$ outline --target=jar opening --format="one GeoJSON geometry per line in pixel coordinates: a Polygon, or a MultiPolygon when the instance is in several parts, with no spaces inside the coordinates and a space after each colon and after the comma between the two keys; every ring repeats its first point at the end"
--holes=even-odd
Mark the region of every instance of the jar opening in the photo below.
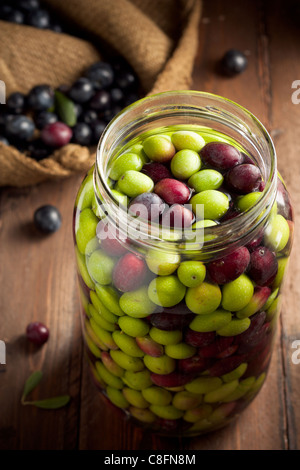
{"type": "Polygon", "coordinates": [[[103,133],[98,146],[94,177],[95,193],[99,203],[105,205],[110,224],[115,225],[121,235],[128,231],[128,223],[132,229],[128,235],[142,246],[179,252],[207,256],[213,253],[220,254],[250,240],[259,231],[266,221],[275,200],[277,183],[276,170],[276,153],[271,137],[258,119],[243,107],[225,98],[213,94],[194,91],[173,91],[150,96],[138,101],[126,108],[113,119],[103,133]],[[158,224],[140,220],[137,228],[137,220],[124,208],[120,210],[118,203],[112,196],[108,183],[108,170],[110,161],[128,143],[142,134],[152,132],[158,128],[162,131],[168,127],[185,126],[191,129],[195,126],[218,131],[230,137],[240,144],[252,157],[261,171],[265,184],[262,195],[254,205],[234,218],[217,225],[205,228],[205,240],[203,230],[196,241],[186,236],[182,239],[182,232],[174,229],[171,234],[157,235],[163,230],[158,224]]]}

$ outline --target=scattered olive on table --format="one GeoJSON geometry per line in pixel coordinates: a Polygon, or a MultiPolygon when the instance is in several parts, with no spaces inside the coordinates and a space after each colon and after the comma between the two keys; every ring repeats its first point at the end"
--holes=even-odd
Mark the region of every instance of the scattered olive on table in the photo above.
{"type": "Polygon", "coordinates": [[[221,61],[221,69],[223,73],[229,76],[233,76],[238,74],[242,72],[247,68],[248,62],[247,58],[244,53],[236,49],[231,49],[226,52],[221,61]]]}
{"type": "Polygon", "coordinates": [[[40,346],[47,342],[49,337],[49,329],[43,323],[39,322],[33,322],[29,324],[28,325],[26,329],[26,336],[29,341],[39,346],[40,346]]]}
{"type": "Polygon", "coordinates": [[[56,232],[60,228],[61,224],[61,217],[60,213],[57,208],[51,205],[44,205],[37,209],[34,214],[34,223],[37,229],[44,233],[51,233],[56,232]]]}

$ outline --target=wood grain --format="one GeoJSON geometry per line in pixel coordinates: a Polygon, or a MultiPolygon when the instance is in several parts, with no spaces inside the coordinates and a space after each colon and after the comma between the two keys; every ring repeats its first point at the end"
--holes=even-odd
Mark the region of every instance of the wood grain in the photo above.
{"type": "Polygon", "coordinates": [[[298,251],[300,240],[300,175],[299,152],[300,122],[300,104],[293,104],[291,98],[293,81],[299,79],[300,75],[300,18],[296,19],[285,10],[280,9],[284,2],[278,2],[272,6],[275,15],[268,18],[266,27],[270,38],[271,86],[272,93],[271,114],[273,135],[278,157],[278,167],[288,186],[293,200],[295,216],[295,230],[294,247],[291,258],[289,272],[286,282],[281,321],[282,325],[282,334],[281,338],[283,357],[286,410],[287,414],[287,436],[290,449],[300,449],[300,366],[292,363],[292,344],[294,340],[300,339],[300,318],[299,309],[300,293],[299,289],[300,281],[300,269],[298,251]]]}
{"type": "Polygon", "coordinates": [[[23,190],[9,189],[3,191],[1,198],[0,258],[1,262],[0,280],[1,290],[0,309],[2,317],[0,336],[7,343],[7,363],[5,372],[0,375],[1,385],[0,448],[76,448],[78,437],[82,351],[78,306],[77,288],[71,230],[73,200],[80,180],[76,178],[60,183],[48,183],[38,187],[23,190]],[[74,398],[70,406],[60,411],[41,413],[37,408],[20,406],[20,399],[25,381],[33,370],[43,370],[44,377],[40,385],[32,395],[34,399],[68,393],[74,398]],[[40,236],[31,225],[34,209],[49,202],[60,208],[63,219],[62,230],[50,236],[40,236]],[[38,349],[32,348],[24,338],[24,332],[28,323],[37,320],[44,322],[50,329],[50,339],[45,347],[38,349]]]}
{"type": "MultiPolygon", "coordinates": [[[[300,393],[299,389],[300,367],[291,363],[292,341],[300,338],[300,318],[298,314],[300,274],[298,249],[293,250],[285,293],[282,317],[268,378],[260,394],[238,420],[223,430],[197,438],[182,440],[162,438],[144,431],[120,419],[101,401],[91,380],[83,353],[71,228],[73,202],[81,178],[74,178],[60,183],[49,182],[32,188],[20,190],[10,188],[2,190],[0,201],[0,283],[1,287],[0,310],[2,317],[0,324],[0,338],[7,342],[7,366],[0,369],[0,449],[103,449],[108,450],[167,449],[300,449],[300,393]],[[19,405],[24,383],[32,370],[43,370],[44,378],[32,396],[39,399],[68,392],[72,397],[71,405],[61,410],[49,412],[19,405]],[[53,203],[62,211],[63,225],[58,233],[45,237],[36,233],[31,224],[33,212],[39,205],[53,203]],[[40,351],[30,347],[23,338],[26,325],[32,320],[40,320],[50,326],[51,340],[40,351]]],[[[290,12],[290,4],[281,0],[266,1],[236,0],[229,2],[218,0],[211,2],[206,0],[199,32],[199,47],[195,65],[193,88],[219,94],[238,102],[257,115],[273,136],[278,154],[278,166],[287,183],[292,195],[296,215],[295,246],[299,240],[300,185],[299,172],[300,106],[291,102],[291,83],[300,77],[300,19],[298,26],[290,12]],[[216,64],[228,48],[236,48],[246,52],[250,64],[243,74],[229,79],[219,75],[216,64]]]]}

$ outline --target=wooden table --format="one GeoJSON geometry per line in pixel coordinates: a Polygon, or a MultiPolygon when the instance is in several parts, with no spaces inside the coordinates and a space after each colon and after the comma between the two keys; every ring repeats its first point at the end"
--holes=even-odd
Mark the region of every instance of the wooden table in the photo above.
{"type": "MultiPolygon", "coordinates": [[[[81,178],[77,177],[61,183],[48,182],[32,188],[20,189],[9,188],[2,191],[0,211],[0,284],[1,288],[0,309],[1,314],[0,337],[7,345],[7,366],[1,366],[0,381],[0,449],[7,449],[159,449],[300,449],[300,365],[294,365],[291,360],[293,340],[300,339],[300,320],[298,307],[300,299],[300,276],[298,247],[300,227],[296,228],[295,244],[285,291],[284,303],[277,340],[268,379],[260,394],[237,422],[222,430],[206,436],[178,442],[153,436],[131,425],[119,422],[101,402],[90,379],[83,353],[71,228],[72,206],[81,178]],[[68,392],[73,398],[68,407],[55,411],[46,411],[20,405],[20,399],[25,381],[33,370],[43,370],[44,379],[32,395],[36,399],[68,392]],[[60,231],[48,237],[38,236],[31,227],[34,209],[47,202],[58,206],[64,219],[60,231]],[[50,327],[51,335],[49,342],[39,350],[30,347],[24,338],[25,325],[34,320],[41,320],[50,327]]],[[[195,65],[193,88],[223,95],[243,105],[259,117],[272,134],[277,148],[279,169],[286,180],[294,201],[296,221],[299,225],[300,199],[300,177],[299,151],[300,129],[300,105],[291,103],[292,82],[300,78],[300,17],[297,25],[289,10],[287,1],[210,1],[206,0],[199,30],[199,48],[195,65]],[[250,65],[242,75],[230,79],[219,76],[215,70],[216,61],[231,47],[246,51],[250,65]]]]}

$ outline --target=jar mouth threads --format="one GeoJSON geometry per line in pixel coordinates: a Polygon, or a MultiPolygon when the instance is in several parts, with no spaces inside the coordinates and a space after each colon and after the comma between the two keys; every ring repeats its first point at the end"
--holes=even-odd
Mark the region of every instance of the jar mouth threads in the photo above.
{"type": "Polygon", "coordinates": [[[174,232],[174,239],[162,239],[159,235],[159,224],[151,223],[152,232],[149,236],[149,221],[139,222],[139,230],[144,236],[138,240],[141,246],[180,252],[199,253],[200,256],[223,252],[249,240],[261,229],[267,219],[275,200],[277,179],[276,174],[276,154],[273,143],[267,131],[257,118],[241,106],[225,98],[212,94],[194,91],[173,91],[150,96],[135,103],[124,110],[112,120],[104,132],[98,145],[96,167],[94,177],[95,192],[99,202],[104,203],[107,208],[109,221],[113,225],[117,225],[120,232],[124,231],[130,222],[134,225],[135,219],[126,210],[120,211],[117,203],[111,195],[107,182],[108,177],[107,173],[110,160],[128,142],[138,136],[158,128],[164,129],[170,126],[188,127],[199,126],[218,131],[228,136],[236,141],[252,155],[263,176],[265,183],[265,187],[259,200],[249,209],[234,218],[205,229],[206,240],[201,244],[188,240],[184,240],[174,232]]]}

